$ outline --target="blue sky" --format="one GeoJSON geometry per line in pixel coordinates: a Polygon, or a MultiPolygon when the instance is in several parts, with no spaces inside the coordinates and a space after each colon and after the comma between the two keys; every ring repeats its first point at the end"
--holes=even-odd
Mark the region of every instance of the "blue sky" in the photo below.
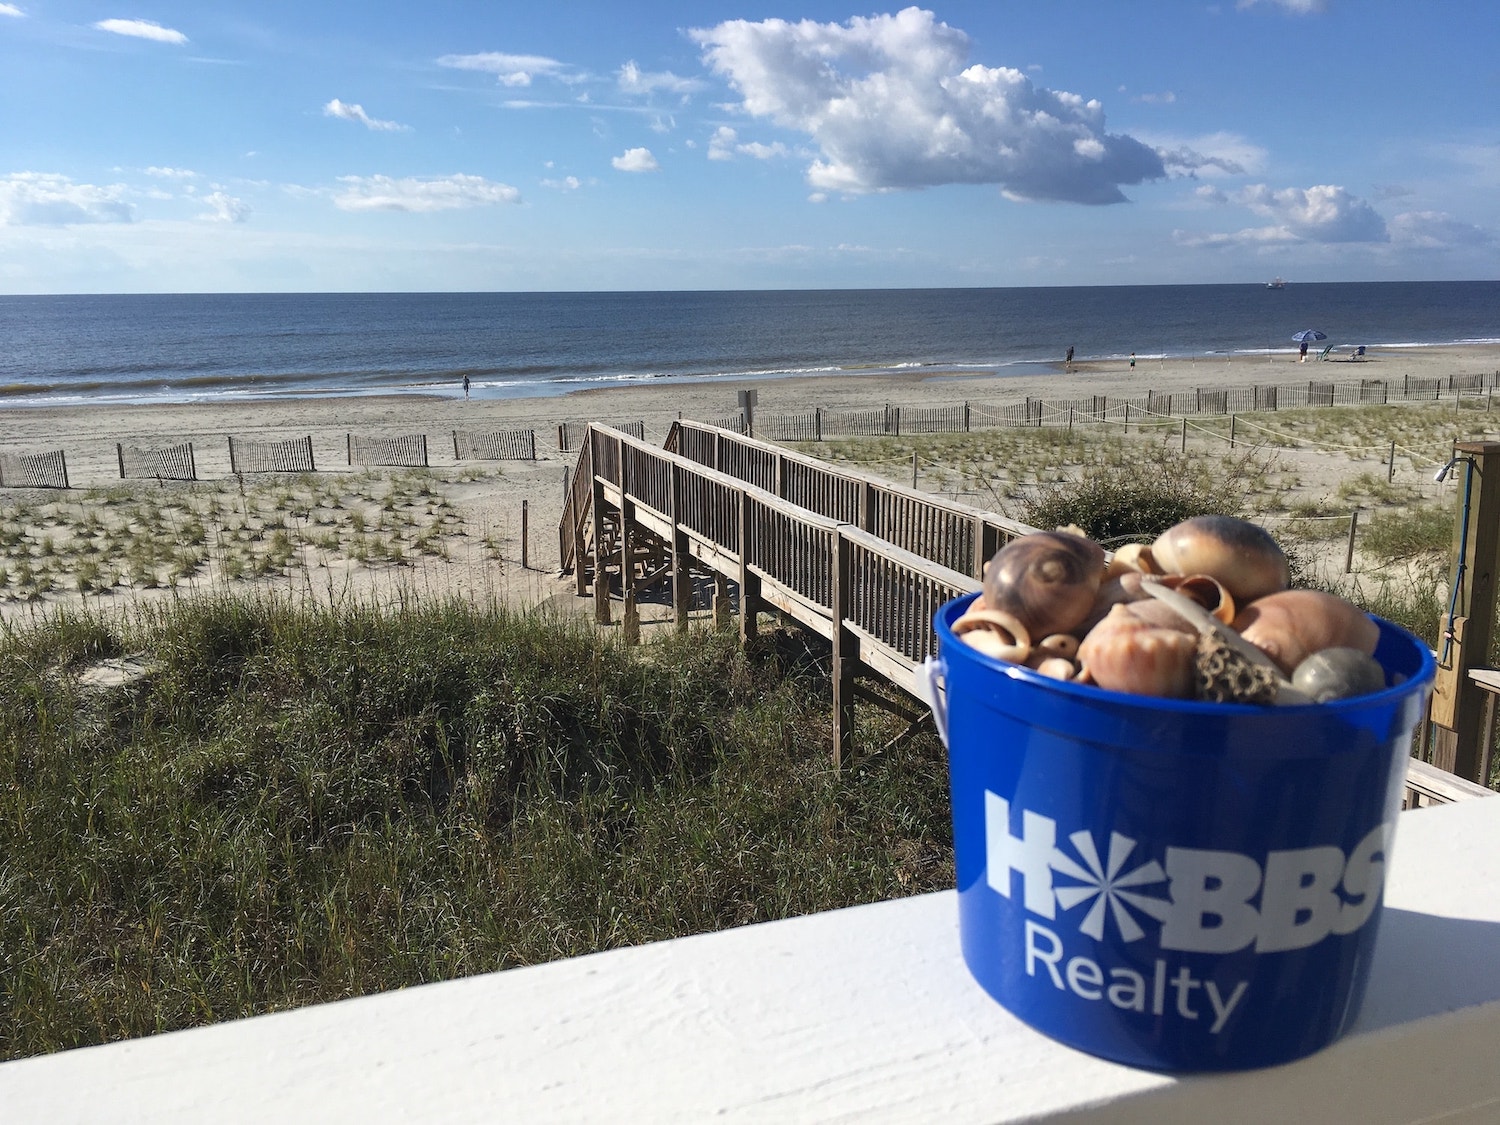
{"type": "Polygon", "coordinates": [[[978,0],[899,9],[821,3],[606,2],[235,0],[0,1],[0,292],[563,290],[981,286],[1500,278],[1500,5],[1490,0],[1222,0],[1218,3],[1100,0],[978,0]]]}

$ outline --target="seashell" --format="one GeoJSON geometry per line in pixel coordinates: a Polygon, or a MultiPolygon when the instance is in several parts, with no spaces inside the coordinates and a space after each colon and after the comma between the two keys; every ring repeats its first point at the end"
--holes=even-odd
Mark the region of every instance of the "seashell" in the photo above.
{"type": "Polygon", "coordinates": [[[1148,596],[1141,588],[1144,574],[1133,571],[1126,571],[1115,577],[1103,582],[1088,615],[1072,632],[1082,637],[1107,614],[1114,605],[1140,601],[1148,596]]]}
{"type": "MultiPolygon", "coordinates": [[[[1210,701],[1290,704],[1308,702],[1307,696],[1293,687],[1269,657],[1212,615],[1196,602],[1159,581],[1145,582],[1142,587],[1160,609],[1174,613],[1198,634],[1194,664],[1196,697],[1210,701]]],[[[1142,606],[1131,607],[1140,614],[1146,607],[1142,606]]]]}
{"type": "Polygon", "coordinates": [[[1010,613],[985,607],[982,599],[976,599],[965,612],[952,623],[952,633],[971,646],[988,655],[1014,663],[1024,663],[1030,655],[1032,647],[1030,635],[1023,623],[1010,613]]]}
{"type": "Polygon", "coordinates": [[[1386,687],[1384,670],[1373,657],[1355,649],[1336,646],[1313,653],[1298,664],[1292,675],[1292,683],[1317,703],[1377,692],[1386,687]]]}
{"type": "Polygon", "coordinates": [[[1233,516],[1203,515],[1180,522],[1161,534],[1152,545],[1152,556],[1165,573],[1177,575],[1210,575],[1220,582],[1240,605],[1286,588],[1290,577],[1289,566],[1285,555],[1270,534],[1257,525],[1233,516]]]}
{"type": "Polygon", "coordinates": [[[1197,632],[1150,623],[1137,614],[1135,604],[1121,604],[1113,607],[1102,621],[1089,632],[1080,645],[1079,660],[1091,681],[1108,690],[1171,698],[1191,698],[1194,688],[1194,660],[1197,644],[1197,632]]]}
{"type": "Polygon", "coordinates": [[[1110,558],[1106,571],[1106,581],[1128,573],[1160,575],[1163,571],[1155,559],[1150,545],[1139,543],[1128,543],[1114,550],[1110,558]]]}
{"type": "Polygon", "coordinates": [[[1027,665],[1042,675],[1058,680],[1067,681],[1074,678],[1077,668],[1071,660],[1058,656],[1047,656],[1035,651],[1027,665]]]}
{"type": "Polygon", "coordinates": [[[1309,655],[1333,647],[1348,647],[1372,657],[1379,637],[1379,627],[1363,612],[1340,597],[1318,591],[1298,589],[1281,591],[1255,600],[1245,607],[1234,620],[1233,627],[1242,637],[1265,653],[1288,675],[1309,655]]]}
{"type": "Polygon", "coordinates": [[[1014,614],[1033,636],[1070,632],[1087,617],[1097,595],[1103,577],[1105,554],[1100,545],[1070,532],[1037,532],[1019,537],[998,550],[984,571],[984,600],[988,608],[1014,614]]]}
{"type": "Polygon", "coordinates": [[[1234,597],[1219,580],[1208,574],[1194,574],[1184,576],[1170,575],[1162,577],[1161,584],[1188,597],[1201,606],[1214,618],[1227,625],[1234,620],[1237,611],[1234,597]]]}
{"type": "Polygon", "coordinates": [[[1075,657],[1080,643],[1077,637],[1069,633],[1049,634],[1038,642],[1035,647],[1036,651],[1052,656],[1062,657],[1070,660],[1075,657]]]}

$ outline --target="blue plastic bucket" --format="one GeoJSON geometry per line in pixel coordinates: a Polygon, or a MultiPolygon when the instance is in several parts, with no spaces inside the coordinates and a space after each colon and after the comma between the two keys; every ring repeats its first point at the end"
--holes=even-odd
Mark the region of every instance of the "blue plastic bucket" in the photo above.
{"type": "Polygon", "coordinates": [[[929,693],[949,747],[955,856],[963,957],[980,986],[1026,1024],[1073,1047],[1127,1064],[1170,1071],[1233,1070],[1283,1063],[1334,1042],[1358,1012],[1378,922],[1384,875],[1413,733],[1435,670],[1431,653],[1417,637],[1381,619],[1377,656],[1392,686],[1368,696],[1317,705],[1265,707],[1156,699],[1063,683],[988,657],[955,638],[950,627],[976,594],[947,603],[935,617],[940,656],[927,669],[947,690],[929,693]]]}

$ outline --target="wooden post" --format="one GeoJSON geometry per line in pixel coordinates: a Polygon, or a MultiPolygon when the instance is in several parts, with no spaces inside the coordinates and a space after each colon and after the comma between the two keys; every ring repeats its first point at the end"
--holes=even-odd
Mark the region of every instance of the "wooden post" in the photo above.
{"type": "Polygon", "coordinates": [[[523,570],[529,569],[529,501],[523,498],[521,506],[521,565],[523,570]]]}
{"type": "Polygon", "coordinates": [[[1181,432],[1181,452],[1185,454],[1186,450],[1188,426],[1187,418],[1185,416],[1182,421],[1181,432]]]}
{"type": "Polygon", "coordinates": [[[1235,448],[1236,440],[1236,429],[1237,415],[1231,413],[1230,418],[1229,445],[1231,449],[1235,448]]]}
{"type": "Polygon", "coordinates": [[[912,454],[912,489],[916,490],[918,482],[918,453],[914,450],[912,454]]]}
{"type": "Polygon", "coordinates": [[[1455,443],[1456,453],[1469,459],[1462,467],[1466,475],[1456,521],[1450,609],[1442,618],[1438,668],[1432,703],[1432,720],[1434,724],[1433,765],[1482,784],[1488,780],[1478,776],[1486,754],[1480,743],[1485,692],[1470,681],[1469,670],[1485,665],[1495,632],[1496,572],[1500,567],[1500,442],[1473,441],[1455,443]]]}
{"type": "Polygon", "coordinates": [[[683,518],[682,508],[683,500],[682,467],[673,462],[669,468],[669,515],[672,522],[671,565],[674,615],[676,631],[682,634],[688,630],[691,592],[688,561],[689,557],[687,538],[682,526],[683,518]]]}
{"type": "Polygon", "coordinates": [[[1393,439],[1390,444],[1390,452],[1388,466],[1388,483],[1393,482],[1396,447],[1396,443],[1393,439]]]}
{"type": "MultiPolygon", "coordinates": [[[[595,471],[592,481],[592,503],[591,507],[594,565],[593,590],[596,624],[607,625],[611,623],[607,559],[604,546],[604,488],[595,471]]],[[[592,444],[590,462],[594,465],[598,465],[597,450],[599,436],[591,429],[586,437],[592,444]]]]}
{"type": "Polygon", "coordinates": [[[622,620],[622,640],[630,646],[639,642],[639,618],[634,577],[634,552],[637,536],[634,501],[630,495],[624,443],[619,443],[618,460],[619,471],[618,486],[620,494],[620,542],[619,546],[620,572],[623,605],[622,620]]]}
{"type": "Polygon", "coordinates": [[[852,755],[854,719],[854,691],[858,660],[858,639],[846,624],[851,606],[853,586],[852,543],[836,529],[834,535],[834,549],[831,553],[832,663],[833,717],[833,765],[836,770],[852,755]]]}
{"type": "Polygon", "coordinates": [[[1359,512],[1359,508],[1355,508],[1351,513],[1348,534],[1345,573],[1351,573],[1354,555],[1359,512]]]}
{"type": "Polygon", "coordinates": [[[1124,406],[1124,427],[1123,432],[1128,434],[1128,430],[1130,417],[1130,405],[1127,401],[1124,406]]]}
{"type": "Polygon", "coordinates": [[[760,579],[750,569],[749,563],[752,539],[751,520],[751,500],[748,489],[740,489],[738,497],[738,580],[740,597],[739,627],[741,644],[756,636],[760,597],[760,579]]]}

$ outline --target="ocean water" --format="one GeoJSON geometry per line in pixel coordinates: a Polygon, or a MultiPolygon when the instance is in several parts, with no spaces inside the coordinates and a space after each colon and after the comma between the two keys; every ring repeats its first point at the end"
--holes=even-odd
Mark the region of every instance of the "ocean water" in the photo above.
{"type": "Polygon", "coordinates": [[[1079,360],[1203,356],[1295,351],[1291,334],[1310,327],[1326,332],[1330,343],[1415,346],[1500,341],[1500,282],[1426,282],[1200,286],[620,293],[0,296],[0,407],[410,393],[458,394],[466,373],[477,397],[543,396],[608,385],[890,371],[925,367],[1021,374],[1054,371],[1070,344],[1079,360]]]}

